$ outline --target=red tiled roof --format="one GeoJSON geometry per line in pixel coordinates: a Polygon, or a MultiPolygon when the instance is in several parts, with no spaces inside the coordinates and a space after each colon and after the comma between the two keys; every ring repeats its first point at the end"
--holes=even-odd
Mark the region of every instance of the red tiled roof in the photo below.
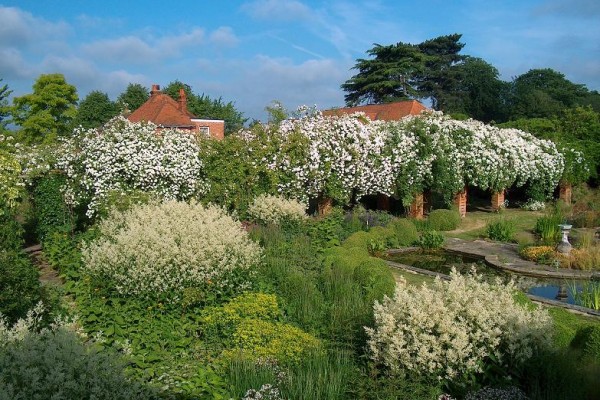
{"type": "Polygon", "coordinates": [[[195,126],[191,119],[196,117],[188,111],[185,102],[179,103],[167,95],[162,93],[158,90],[158,86],[154,86],[150,98],[136,110],[127,117],[131,122],[140,122],[144,121],[149,122],[166,127],[193,127],[195,126]]]}
{"type": "Polygon", "coordinates": [[[343,108],[327,110],[323,111],[323,115],[328,116],[338,116],[344,114],[350,114],[358,112],[362,112],[366,114],[366,116],[372,120],[382,120],[389,121],[398,120],[409,115],[417,115],[428,108],[421,103],[415,100],[409,100],[403,101],[382,104],[376,104],[361,106],[343,108]]]}

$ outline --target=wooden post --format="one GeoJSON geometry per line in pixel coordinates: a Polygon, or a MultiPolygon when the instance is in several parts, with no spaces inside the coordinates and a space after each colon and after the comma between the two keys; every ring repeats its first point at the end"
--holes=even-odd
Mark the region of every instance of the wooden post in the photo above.
{"type": "Polygon", "coordinates": [[[413,201],[410,206],[409,215],[409,217],[416,219],[420,219],[419,220],[424,218],[424,202],[423,193],[420,193],[416,194],[413,201]]]}
{"type": "Polygon", "coordinates": [[[378,192],[377,197],[377,209],[379,210],[390,211],[390,197],[384,194],[378,192]]]}
{"type": "Polygon", "coordinates": [[[493,211],[500,211],[503,207],[504,209],[505,194],[505,190],[501,190],[501,191],[492,193],[491,206],[493,211]]]}
{"type": "Polygon", "coordinates": [[[456,194],[454,199],[454,203],[458,210],[460,215],[462,218],[466,217],[467,194],[467,189],[466,187],[461,191],[456,194]]]}
{"type": "Polygon", "coordinates": [[[570,205],[572,201],[572,185],[568,183],[561,183],[559,187],[559,199],[564,200],[565,204],[570,205]]]}
{"type": "Polygon", "coordinates": [[[327,215],[332,211],[333,205],[333,200],[332,198],[320,196],[318,199],[318,202],[317,207],[319,216],[323,216],[327,215]]]}

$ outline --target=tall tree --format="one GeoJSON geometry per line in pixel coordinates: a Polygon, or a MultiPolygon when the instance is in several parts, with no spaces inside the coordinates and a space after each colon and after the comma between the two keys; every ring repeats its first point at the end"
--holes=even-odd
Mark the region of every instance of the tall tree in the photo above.
{"type": "Polygon", "coordinates": [[[564,74],[548,68],[544,69],[533,69],[515,78],[512,83],[511,114],[511,118],[539,118],[550,117],[558,115],[562,110],[580,105],[589,105],[584,103],[590,93],[584,85],[573,83],[565,78],[564,74]]]}
{"type": "Polygon", "coordinates": [[[68,84],[62,74],[42,74],[33,85],[33,93],[13,98],[13,119],[21,128],[17,135],[18,139],[28,143],[52,142],[59,136],[64,136],[68,134],[71,123],[76,114],[76,106],[78,98],[75,86],[68,84]]]}
{"type": "Polygon", "coordinates": [[[243,113],[237,110],[232,102],[224,102],[221,98],[213,99],[204,94],[198,95],[193,92],[191,86],[178,80],[175,80],[167,85],[163,90],[163,93],[167,94],[177,101],[179,100],[179,92],[182,87],[186,95],[188,109],[191,113],[200,118],[211,119],[220,119],[225,121],[225,134],[227,135],[236,132],[243,127],[247,119],[243,117],[243,113]]]}
{"type": "MultiPolygon", "coordinates": [[[[10,114],[10,107],[8,103],[8,96],[13,92],[9,89],[7,84],[3,84],[5,85],[0,86],[0,132],[4,131],[6,128],[8,118],[10,114]]],[[[0,77],[0,83],[4,80],[0,77]]]]}
{"type": "Polygon", "coordinates": [[[149,99],[149,89],[145,87],[138,83],[129,83],[125,91],[118,96],[117,103],[120,107],[123,110],[127,113],[133,112],[149,99]]]}
{"type": "Polygon", "coordinates": [[[463,62],[454,67],[459,77],[455,91],[454,102],[448,104],[446,111],[453,113],[463,113],[472,118],[486,122],[504,120],[506,113],[505,106],[503,100],[504,94],[507,90],[508,84],[500,80],[498,70],[493,66],[480,58],[466,56],[463,62]]]}
{"type": "Polygon", "coordinates": [[[431,99],[433,108],[437,110],[447,111],[447,109],[458,102],[460,97],[459,87],[462,76],[459,65],[466,57],[458,54],[464,46],[464,43],[460,43],[461,34],[451,34],[428,40],[419,44],[418,49],[427,57],[425,60],[425,68],[423,74],[417,78],[417,89],[420,93],[422,97],[428,97],[431,99]]]}
{"type": "Polygon", "coordinates": [[[345,99],[347,106],[354,106],[363,103],[382,103],[418,97],[419,93],[413,86],[416,77],[424,72],[425,66],[425,56],[416,45],[400,42],[394,45],[384,46],[377,44],[366,53],[373,59],[358,59],[353,69],[360,71],[340,86],[346,92],[345,99]]]}
{"type": "Polygon", "coordinates": [[[117,104],[109,99],[108,95],[99,91],[92,91],[81,101],[78,108],[76,117],[74,118],[73,125],[76,126],[81,126],[88,129],[99,127],[109,121],[110,119],[119,114],[119,108],[117,104]]]}

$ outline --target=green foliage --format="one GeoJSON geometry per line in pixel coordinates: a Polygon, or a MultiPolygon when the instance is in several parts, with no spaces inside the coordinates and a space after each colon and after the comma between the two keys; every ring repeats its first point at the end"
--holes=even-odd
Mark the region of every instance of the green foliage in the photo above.
{"type": "Polygon", "coordinates": [[[55,231],[64,232],[72,232],[74,228],[74,224],[73,217],[65,202],[62,189],[65,184],[66,179],[63,175],[51,173],[38,179],[33,189],[33,201],[35,210],[36,224],[36,231],[39,240],[43,242],[48,235],[55,231]]]}
{"type": "Polygon", "coordinates": [[[456,229],[461,223],[461,219],[460,214],[455,210],[437,209],[432,211],[431,211],[427,218],[430,229],[438,231],[448,231],[456,229]]]}
{"type": "Polygon", "coordinates": [[[328,248],[339,245],[348,235],[343,225],[344,215],[342,208],[334,208],[331,213],[324,217],[316,219],[309,222],[308,233],[315,247],[321,251],[328,248]]]}
{"type": "Polygon", "coordinates": [[[570,346],[578,330],[582,324],[581,320],[577,318],[577,316],[562,308],[550,308],[549,313],[552,318],[554,327],[553,337],[554,345],[559,348],[566,348],[570,346]]]}
{"type": "Polygon", "coordinates": [[[119,109],[118,105],[110,100],[107,94],[99,91],[92,91],[80,102],[77,110],[77,114],[73,121],[73,126],[77,127],[80,126],[86,129],[93,128],[98,128],[115,116],[119,114],[119,109]]]}
{"type": "Polygon", "coordinates": [[[564,217],[562,213],[558,208],[555,208],[546,215],[537,219],[534,229],[534,233],[538,235],[542,244],[553,245],[558,243],[561,237],[561,231],[559,227],[560,224],[564,223],[564,217]]]}
{"type": "Polygon", "coordinates": [[[19,250],[0,250],[0,313],[6,316],[11,323],[22,317],[41,299],[41,291],[38,271],[32,264],[28,257],[19,250]]]}
{"type": "Polygon", "coordinates": [[[149,90],[145,87],[138,83],[129,83],[125,91],[118,96],[117,102],[118,106],[126,112],[130,113],[138,109],[142,104],[148,100],[149,96],[149,90]]]}
{"type": "Polygon", "coordinates": [[[282,398],[287,399],[310,400],[314,399],[333,400],[348,398],[347,394],[351,389],[352,378],[357,374],[351,355],[344,351],[337,350],[328,355],[323,352],[312,353],[308,355],[296,365],[285,368],[271,362],[255,363],[244,359],[236,358],[231,361],[227,370],[227,375],[233,386],[232,394],[240,398],[246,394],[248,390],[261,388],[264,384],[270,384],[279,389],[282,398]]]}
{"type": "Polygon", "coordinates": [[[268,132],[258,125],[253,131],[261,138],[249,142],[236,135],[226,136],[222,141],[210,140],[205,140],[200,143],[201,149],[201,158],[204,162],[206,178],[210,183],[210,191],[203,197],[204,201],[216,203],[230,210],[236,210],[240,217],[245,218],[249,206],[255,198],[262,194],[269,193],[276,193],[276,186],[277,178],[274,172],[263,163],[254,161],[265,155],[276,147],[276,143],[269,139],[268,132]]]}
{"type": "Polygon", "coordinates": [[[5,213],[15,208],[22,193],[22,187],[24,184],[21,175],[21,167],[16,159],[10,154],[0,149],[0,216],[5,213]]]}
{"type": "Polygon", "coordinates": [[[78,98],[75,86],[68,84],[62,74],[41,74],[33,85],[33,93],[14,98],[13,117],[15,123],[22,128],[16,135],[19,140],[26,143],[53,143],[58,137],[68,135],[72,120],[76,115],[76,105],[78,98]]]}
{"type": "Polygon", "coordinates": [[[168,84],[162,91],[167,94],[177,101],[179,100],[179,92],[182,87],[186,95],[188,110],[198,118],[211,119],[219,119],[225,121],[225,135],[230,135],[240,130],[244,125],[247,120],[241,111],[237,110],[233,102],[224,102],[221,97],[213,99],[204,94],[198,95],[193,93],[191,87],[188,85],[176,80],[168,84]]]}
{"type": "MultiPolygon", "coordinates": [[[[5,84],[0,87],[0,135],[5,131],[7,123],[8,123],[7,118],[11,112],[10,108],[8,105],[8,97],[12,92],[12,90],[9,90],[8,86],[9,85],[5,84]]],[[[0,77],[0,83],[4,80],[0,77]]],[[[3,145],[0,141],[0,147],[3,145]]]]}
{"type": "Polygon", "coordinates": [[[418,242],[418,246],[424,249],[433,249],[440,248],[443,244],[445,240],[444,236],[439,232],[431,230],[427,230],[422,232],[419,238],[418,242]]]}
{"type": "Polygon", "coordinates": [[[297,364],[309,354],[322,350],[322,344],[318,339],[296,327],[282,322],[275,322],[250,318],[244,318],[238,323],[232,336],[232,348],[223,351],[223,358],[228,359],[235,357],[242,357],[257,361],[261,359],[273,359],[282,365],[297,364]]]}
{"type": "Polygon", "coordinates": [[[427,400],[438,399],[444,393],[441,383],[416,374],[407,375],[403,374],[396,374],[376,369],[373,365],[369,365],[367,371],[363,371],[360,377],[353,388],[353,394],[355,399],[368,400],[379,400],[383,399],[387,400],[398,399],[427,400]]]}
{"type": "Polygon", "coordinates": [[[492,221],[487,224],[486,229],[487,236],[492,240],[504,242],[510,242],[514,241],[514,236],[516,232],[516,225],[514,220],[508,219],[499,219],[501,220],[492,221]]]}
{"type": "Polygon", "coordinates": [[[419,236],[415,225],[412,221],[408,219],[403,218],[401,219],[395,219],[390,222],[387,227],[394,230],[396,238],[399,246],[409,246],[413,244],[417,241],[419,236]]]}
{"type": "Polygon", "coordinates": [[[54,331],[45,331],[39,334],[31,333],[21,341],[9,343],[0,351],[0,398],[5,399],[120,399],[124,400],[137,399],[158,399],[155,391],[127,378],[124,372],[124,364],[116,354],[83,345],[75,334],[62,330],[54,331]]]}
{"type": "Polygon", "coordinates": [[[234,298],[222,306],[214,307],[208,307],[202,310],[202,315],[201,320],[203,334],[212,340],[216,339],[224,344],[230,344],[234,331],[243,319],[253,319],[276,320],[280,317],[280,313],[276,295],[260,293],[248,293],[234,298]]]}
{"type": "Polygon", "coordinates": [[[0,214],[0,251],[4,250],[11,251],[20,251],[24,245],[23,234],[24,232],[22,227],[16,220],[14,214],[3,213],[5,214],[0,214]]]}

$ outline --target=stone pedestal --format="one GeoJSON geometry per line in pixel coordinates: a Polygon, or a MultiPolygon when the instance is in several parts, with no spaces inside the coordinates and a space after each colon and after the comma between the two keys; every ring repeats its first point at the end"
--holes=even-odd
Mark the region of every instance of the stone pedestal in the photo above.
{"type": "Polygon", "coordinates": [[[420,194],[416,194],[414,199],[410,206],[409,215],[410,218],[419,219],[423,219],[424,217],[424,200],[423,193],[418,193],[420,194]]]}
{"type": "Polygon", "coordinates": [[[564,201],[566,205],[570,205],[572,201],[572,185],[567,183],[561,183],[559,187],[559,199],[564,201]]]}
{"type": "Polygon", "coordinates": [[[503,190],[501,191],[492,193],[491,206],[493,211],[498,211],[504,208],[505,195],[505,191],[503,190]]]}
{"type": "Polygon", "coordinates": [[[456,194],[454,200],[454,204],[457,208],[459,213],[462,218],[466,217],[467,195],[467,191],[466,186],[462,191],[456,194]]]}
{"type": "Polygon", "coordinates": [[[318,214],[319,216],[323,216],[327,215],[332,211],[333,205],[333,199],[328,197],[319,197],[317,205],[318,214]]]}

